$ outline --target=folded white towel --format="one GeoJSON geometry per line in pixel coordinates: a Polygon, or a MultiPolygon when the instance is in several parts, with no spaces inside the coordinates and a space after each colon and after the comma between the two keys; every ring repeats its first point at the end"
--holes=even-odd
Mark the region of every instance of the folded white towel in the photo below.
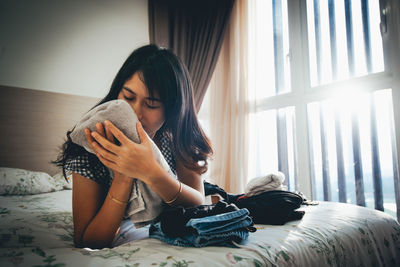
{"type": "MultiPolygon", "coordinates": [[[[86,140],[84,129],[87,128],[92,131],[96,131],[96,123],[100,122],[102,123],[106,120],[110,121],[119,129],[131,140],[137,143],[141,143],[137,132],[136,125],[138,120],[137,116],[129,104],[123,100],[112,100],[98,106],[86,113],[77,124],[70,136],[73,142],[85,148],[88,152],[93,153],[86,140]]],[[[124,217],[129,218],[134,222],[136,227],[141,227],[148,224],[158,216],[162,211],[165,205],[160,196],[156,193],[146,184],[138,179],[134,179],[132,190],[128,205],[124,217]]],[[[157,161],[162,167],[166,171],[171,175],[175,177],[168,164],[154,142],[150,139],[152,148],[157,161]]],[[[110,169],[110,176],[114,175],[110,169]]]]}
{"type": "Polygon", "coordinates": [[[249,197],[251,196],[260,194],[267,191],[276,190],[286,190],[286,187],[282,184],[285,179],[285,175],[281,172],[277,172],[271,173],[265,176],[263,176],[251,179],[247,185],[245,189],[245,195],[249,197]]]}

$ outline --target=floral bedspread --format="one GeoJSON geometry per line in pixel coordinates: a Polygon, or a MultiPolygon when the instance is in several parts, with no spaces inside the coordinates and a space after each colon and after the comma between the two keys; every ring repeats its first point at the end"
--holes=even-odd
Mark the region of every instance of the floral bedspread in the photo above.
{"type": "Polygon", "coordinates": [[[318,266],[400,266],[400,225],[390,216],[382,212],[348,204],[322,202],[316,206],[304,206],[305,214],[302,220],[291,222],[282,226],[256,225],[258,230],[250,235],[249,240],[239,248],[217,247],[193,248],[175,247],[151,238],[131,242],[116,248],[97,250],[73,248],[73,230],[71,209],[71,189],[57,192],[27,196],[0,196],[0,266],[45,266],[49,267],[76,266],[113,266],[117,267],[150,266],[318,266]]]}

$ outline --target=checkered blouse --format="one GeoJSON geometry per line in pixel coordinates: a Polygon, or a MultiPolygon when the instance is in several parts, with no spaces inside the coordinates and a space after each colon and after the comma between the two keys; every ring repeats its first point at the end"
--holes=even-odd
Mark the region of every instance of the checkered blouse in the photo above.
{"type": "MultiPolygon", "coordinates": [[[[68,161],[64,166],[65,170],[77,173],[109,188],[111,186],[112,180],[109,169],[99,160],[95,154],[90,153],[85,150],[83,154],[72,159],[68,161]]],[[[164,132],[160,139],[160,144],[161,144],[159,148],[162,154],[169,165],[173,173],[176,175],[176,163],[175,158],[171,150],[171,142],[167,134],[164,132]]]]}

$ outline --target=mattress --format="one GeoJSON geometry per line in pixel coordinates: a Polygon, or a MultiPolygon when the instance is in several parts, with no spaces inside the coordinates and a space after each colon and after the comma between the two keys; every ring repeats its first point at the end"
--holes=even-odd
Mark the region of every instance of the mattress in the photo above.
{"type": "Polygon", "coordinates": [[[64,190],[56,192],[24,196],[0,196],[0,266],[113,266],[117,267],[144,266],[400,266],[400,225],[393,217],[379,211],[344,203],[322,202],[315,206],[303,206],[299,209],[306,212],[301,220],[289,222],[282,226],[264,225],[256,225],[257,231],[250,234],[248,240],[236,248],[211,246],[202,248],[180,247],[169,245],[157,239],[149,238],[133,241],[118,247],[98,250],[86,248],[77,248],[73,247],[72,190],[64,190]]]}

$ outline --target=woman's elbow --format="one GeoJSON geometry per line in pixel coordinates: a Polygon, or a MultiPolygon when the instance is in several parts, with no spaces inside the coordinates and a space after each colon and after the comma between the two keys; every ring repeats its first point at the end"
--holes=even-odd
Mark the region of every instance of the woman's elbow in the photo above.
{"type": "Polygon", "coordinates": [[[111,248],[111,245],[108,243],[100,243],[92,242],[94,243],[86,242],[82,242],[78,243],[74,242],[74,246],[77,248],[85,248],[96,249],[111,248]]]}
{"type": "Polygon", "coordinates": [[[82,238],[78,236],[74,236],[74,246],[77,248],[85,248],[96,249],[111,248],[111,242],[103,240],[89,240],[82,238]]]}
{"type": "Polygon", "coordinates": [[[204,205],[205,203],[205,198],[204,194],[201,194],[199,197],[198,201],[198,205],[204,205]]]}
{"type": "Polygon", "coordinates": [[[192,199],[192,204],[191,202],[190,206],[193,207],[201,205],[204,205],[205,203],[205,198],[204,194],[203,194],[199,192],[197,192],[199,193],[195,195],[197,196],[192,199]]]}

